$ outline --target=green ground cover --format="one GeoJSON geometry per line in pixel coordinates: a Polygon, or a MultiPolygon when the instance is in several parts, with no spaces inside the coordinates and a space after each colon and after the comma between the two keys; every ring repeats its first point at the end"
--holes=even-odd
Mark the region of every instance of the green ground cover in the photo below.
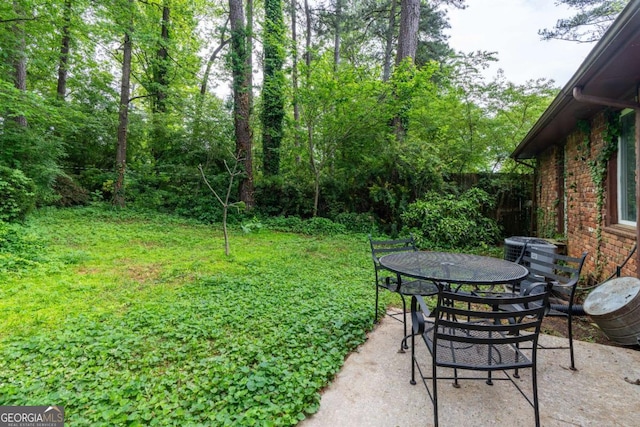
{"type": "MultiPolygon", "coordinates": [[[[26,242],[20,256],[0,252],[0,405],[64,405],[69,425],[292,425],[317,409],[320,391],[340,368],[346,355],[364,340],[373,315],[373,274],[366,235],[309,236],[261,229],[253,232],[231,231],[231,257],[224,256],[222,229],[165,216],[111,211],[94,208],[37,211],[21,231],[26,242]]],[[[0,235],[7,247],[11,238],[6,229],[0,235]]]]}

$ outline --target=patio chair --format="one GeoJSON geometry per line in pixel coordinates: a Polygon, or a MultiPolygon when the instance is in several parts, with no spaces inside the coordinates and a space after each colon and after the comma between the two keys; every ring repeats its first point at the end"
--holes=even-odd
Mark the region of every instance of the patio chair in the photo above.
{"type": "MultiPolygon", "coordinates": [[[[581,272],[587,253],[583,253],[580,257],[572,257],[548,251],[543,248],[529,247],[525,245],[517,262],[529,269],[529,275],[520,283],[519,288],[515,288],[522,296],[543,291],[548,283],[552,285],[548,303],[545,309],[545,316],[566,317],[570,356],[570,370],[576,370],[575,363],[573,340],[573,317],[578,311],[575,302],[575,295],[581,272]]],[[[525,308],[520,304],[507,304],[500,307],[509,311],[521,311],[525,308]]],[[[565,346],[560,347],[541,347],[548,349],[568,348],[565,346]]]]}
{"type": "Polygon", "coordinates": [[[390,317],[402,322],[404,327],[404,337],[401,346],[401,350],[409,348],[406,343],[407,333],[407,318],[406,320],[407,307],[405,296],[421,295],[428,296],[437,294],[438,290],[437,286],[430,282],[411,278],[407,278],[387,270],[379,262],[380,257],[395,252],[418,251],[412,234],[410,237],[390,240],[375,240],[369,235],[371,251],[375,274],[375,283],[376,287],[374,323],[378,321],[379,317],[378,308],[380,289],[385,289],[389,291],[398,293],[401,297],[403,308],[402,313],[394,314],[390,314],[390,317]],[[402,319],[398,318],[402,315],[402,319]]]}
{"type": "Polygon", "coordinates": [[[466,292],[456,292],[443,288],[439,293],[433,319],[425,319],[429,314],[429,310],[421,296],[412,297],[411,308],[413,334],[411,340],[412,365],[410,382],[415,385],[416,369],[420,375],[433,405],[434,425],[438,427],[438,380],[446,379],[453,380],[453,387],[460,388],[459,380],[485,380],[487,384],[493,385],[493,381],[502,380],[510,381],[533,408],[536,426],[540,425],[537,383],[537,343],[548,295],[547,291],[526,296],[510,293],[491,293],[484,295],[466,292]],[[424,374],[416,357],[416,337],[422,337],[431,356],[431,372],[424,374]],[[519,378],[518,369],[531,369],[532,392],[525,392],[513,378],[519,378]],[[513,314],[502,311],[497,306],[506,302],[528,306],[514,319],[513,314]],[[459,376],[458,370],[471,371],[480,371],[487,374],[459,376]],[[453,376],[442,376],[443,368],[453,369],[453,376]]]}

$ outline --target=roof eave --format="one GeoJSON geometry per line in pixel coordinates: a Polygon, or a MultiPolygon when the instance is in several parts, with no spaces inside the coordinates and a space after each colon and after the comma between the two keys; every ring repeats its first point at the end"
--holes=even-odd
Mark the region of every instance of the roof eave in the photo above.
{"type": "MultiPolygon", "coordinates": [[[[632,0],[590,52],[572,77],[562,89],[510,156],[515,159],[523,159],[534,158],[542,151],[567,136],[575,126],[579,118],[568,113],[569,107],[577,103],[572,94],[575,87],[588,87],[590,82],[597,78],[601,71],[621,55],[620,48],[629,43],[630,39],[637,35],[640,24],[640,1],[632,0]],[[563,116],[563,123],[556,124],[552,130],[550,126],[558,116],[563,116]],[[543,131],[547,134],[542,136],[543,131]]],[[[587,116],[604,107],[583,104],[579,106],[582,114],[587,116]]]]}

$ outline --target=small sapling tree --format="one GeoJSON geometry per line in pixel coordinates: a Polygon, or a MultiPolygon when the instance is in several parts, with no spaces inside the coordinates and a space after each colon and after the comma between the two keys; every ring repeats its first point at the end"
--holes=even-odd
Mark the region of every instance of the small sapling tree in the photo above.
{"type": "Polygon", "coordinates": [[[224,200],[222,198],[218,193],[211,185],[207,179],[201,164],[197,166],[205,183],[221,205],[223,209],[223,231],[225,243],[225,253],[228,257],[230,253],[229,236],[228,238],[227,221],[228,211],[229,207],[234,207],[239,210],[244,208],[245,204],[241,201],[235,202],[229,202],[231,192],[233,187],[234,179],[238,176],[242,175],[243,171],[239,169],[239,164],[244,160],[238,157],[240,156],[234,156],[234,160],[233,167],[230,167],[225,160],[224,162],[229,178],[226,194],[224,200]]]}

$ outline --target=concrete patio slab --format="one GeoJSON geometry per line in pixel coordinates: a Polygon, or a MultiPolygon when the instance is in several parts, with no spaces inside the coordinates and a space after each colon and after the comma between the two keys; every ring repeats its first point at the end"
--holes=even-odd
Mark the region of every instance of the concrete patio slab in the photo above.
{"type": "MultiPolygon", "coordinates": [[[[433,408],[422,381],[415,385],[410,385],[411,352],[399,353],[399,342],[402,335],[402,324],[386,316],[370,334],[367,341],[347,358],[343,367],[333,382],[323,393],[319,411],[300,423],[298,427],[408,427],[433,425],[433,408]]],[[[538,367],[541,422],[543,426],[613,426],[640,427],[640,352],[636,349],[608,346],[575,341],[577,371],[569,370],[569,350],[538,350],[538,367]]],[[[509,381],[495,381],[493,386],[486,385],[484,381],[463,381],[460,389],[453,388],[449,380],[440,380],[439,385],[440,426],[534,426],[533,409],[509,381]]],[[[542,344],[548,346],[566,345],[566,339],[545,335],[539,339],[542,344]]],[[[519,381],[526,392],[531,392],[530,370],[524,370],[519,381]]],[[[430,366],[426,348],[421,341],[418,347],[423,366],[430,366]]]]}

